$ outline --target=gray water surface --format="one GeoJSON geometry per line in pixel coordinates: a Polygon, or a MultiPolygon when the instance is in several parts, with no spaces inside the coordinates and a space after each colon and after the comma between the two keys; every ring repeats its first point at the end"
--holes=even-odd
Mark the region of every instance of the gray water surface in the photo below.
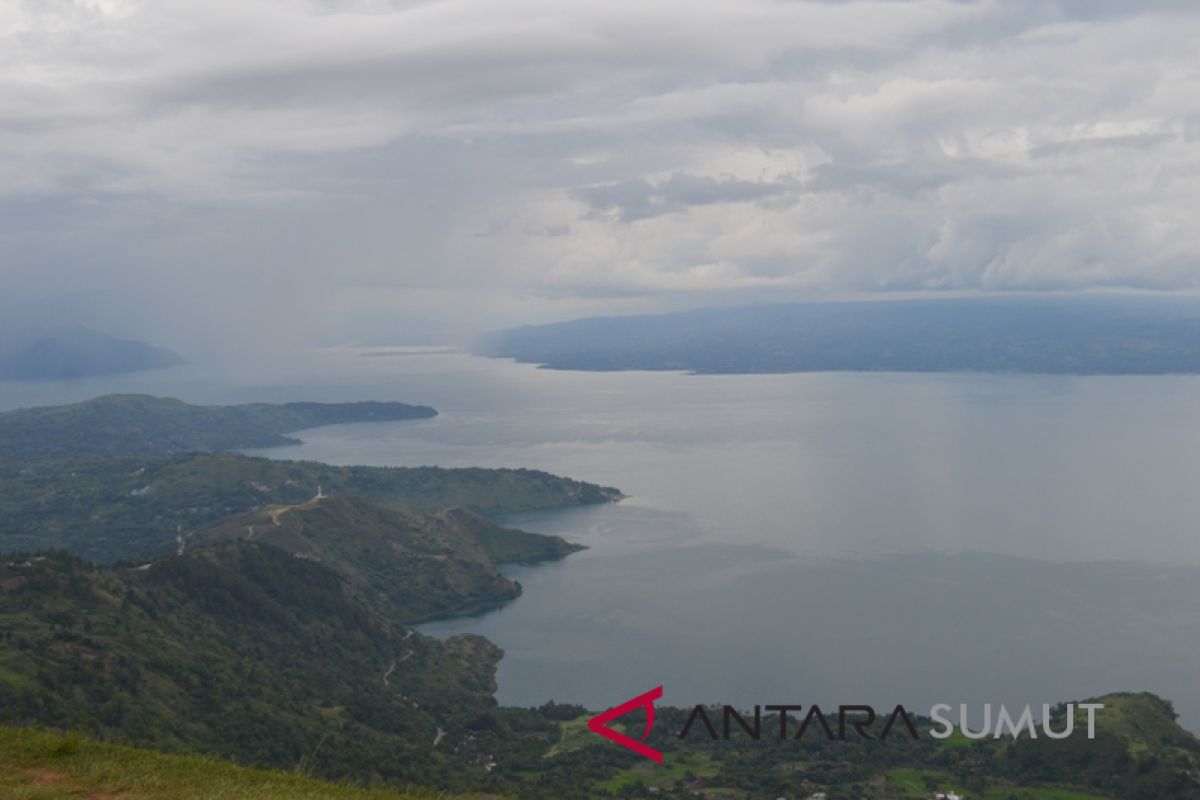
{"type": "Polygon", "coordinates": [[[954,374],[810,374],[743,376],[558,372],[452,353],[359,358],[353,351],[328,351],[241,375],[200,375],[188,370],[62,385],[0,384],[5,406],[64,401],[112,390],[145,390],[195,401],[393,399],[434,405],[442,414],[433,420],[328,427],[302,433],[305,444],[261,454],[348,464],[534,467],[618,487],[631,497],[618,504],[524,515],[510,522],[526,529],[558,534],[591,548],[558,562],[508,570],[526,589],[521,599],[488,614],[422,626],[429,634],[482,633],[507,650],[499,674],[501,702],[532,705],[551,699],[605,707],[663,683],[667,702],[908,704],[1005,702],[1016,705],[1081,698],[1114,690],[1153,690],[1173,700],[1193,728],[1200,718],[1200,379],[1192,377],[1092,377],[954,374]]]}

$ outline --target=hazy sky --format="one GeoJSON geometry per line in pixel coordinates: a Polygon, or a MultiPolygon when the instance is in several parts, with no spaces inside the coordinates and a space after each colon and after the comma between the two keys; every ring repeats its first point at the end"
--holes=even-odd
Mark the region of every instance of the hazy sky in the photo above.
{"type": "Polygon", "coordinates": [[[446,331],[614,311],[637,311],[738,300],[889,291],[1127,288],[1194,289],[1200,276],[1200,3],[1076,0],[835,2],[479,0],[0,0],[0,312],[71,319],[180,346],[226,348],[237,339],[267,345],[446,331]]]}

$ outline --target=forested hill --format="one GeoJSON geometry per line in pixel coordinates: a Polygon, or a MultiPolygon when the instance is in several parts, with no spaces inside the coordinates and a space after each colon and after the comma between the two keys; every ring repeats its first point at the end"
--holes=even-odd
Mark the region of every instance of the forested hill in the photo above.
{"type": "Polygon", "coordinates": [[[311,500],[297,505],[270,506],[224,519],[188,537],[187,547],[203,547],[230,542],[250,542],[277,547],[299,558],[322,563],[348,582],[368,606],[397,621],[408,622],[476,609],[510,600],[520,593],[520,585],[498,573],[495,563],[516,557],[537,560],[561,557],[583,548],[556,537],[505,529],[476,514],[457,508],[422,517],[402,510],[384,509],[359,499],[338,497],[311,500]]]}
{"type": "Polygon", "coordinates": [[[363,602],[350,585],[328,566],[273,546],[236,542],[164,558],[144,568],[99,568],[61,553],[19,557],[0,563],[0,721],[72,729],[107,739],[171,751],[214,754],[246,764],[293,768],[300,763],[317,775],[384,779],[449,787],[464,770],[485,774],[466,729],[473,720],[493,709],[494,670],[501,651],[480,637],[459,637],[443,642],[402,629],[363,602]],[[447,741],[435,750],[441,728],[447,741]]]}
{"type": "MultiPolygon", "coordinates": [[[[326,494],[361,498],[379,506],[427,515],[453,507],[491,516],[552,507],[609,502],[622,497],[618,490],[527,469],[341,467],[312,462],[281,461],[226,454],[192,454],[176,455],[146,454],[84,457],[38,461],[0,461],[0,551],[60,548],[101,561],[148,557],[175,548],[176,538],[231,515],[251,512],[262,507],[292,505],[309,501],[322,487],[326,494]]],[[[539,558],[540,546],[528,543],[497,555],[502,561],[539,558]]]]}
{"type": "Polygon", "coordinates": [[[343,423],[390,421],[429,418],[438,414],[433,408],[396,402],[249,404],[229,406],[189,404],[177,399],[131,394],[103,396],[70,405],[24,409],[0,413],[0,458],[21,459],[40,459],[92,454],[216,451],[295,444],[299,441],[284,434],[318,426],[343,423]]]}

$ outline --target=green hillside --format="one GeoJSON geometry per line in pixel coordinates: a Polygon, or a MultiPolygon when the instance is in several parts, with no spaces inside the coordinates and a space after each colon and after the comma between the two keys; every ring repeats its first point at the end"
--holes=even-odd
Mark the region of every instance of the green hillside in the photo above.
{"type": "Polygon", "coordinates": [[[443,642],[403,629],[364,604],[342,578],[325,566],[264,544],[235,543],[164,559],[141,569],[99,568],[62,553],[0,562],[0,722],[37,724],[82,731],[103,739],[172,751],[219,755],[247,764],[289,768],[305,759],[316,775],[371,777],[447,786],[471,769],[471,752],[433,747],[440,728],[456,737],[470,721],[493,708],[494,672],[501,651],[480,637],[456,637],[443,642]]]}
{"type": "MultiPolygon", "coordinates": [[[[677,738],[688,710],[661,706],[649,743],[667,756],[660,768],[583,730],[584,709],[550,704],[539,709],[498,708],[493,698],[499,649],[480,637],[455,637],[442,643],[398,626],[362,601],[355,580],[277,546],[237,539],[156,561],[146,569],[98,568],[62,553],[14,559],[0,565],[0,723],[72,729],[105,741],[226,758],[243,764],[289,771],[299,766],[319,777],[539,798],[653,797],[794,797],[825,791],[831,800],[926,798],[935,787],[986,800],[1195,800],[1200,797],[1200,744],[1178,726],[1169,703],[1149,694],[1104,696],[1097,739],[940,741],[929,738],[831,741],[816,732],[802,740],[677,738]]],[[[17,775],[31,777],[45,762],[23,756],[17,775]]],[[[778,727],[766,714],[764,731],[778,727]]],[[[349,514],[334,502],[328,511],[349,514]]]]}
{"type": "MultiPolygon", "coordinates": [[[[337,467],[313,462],[279,461],[226,454],[92,456],[44,461],[0,461],[0,551],[60,548],[100,561],[148,557],[175,548],[176,536],[213,523],[225,517],[273,505],[293,505],[307,501],[322,487],[326,494],[360,497],[382,506],[427,514],[456,506],[489,516],[541,508],[614,501],[622,496],[614,489],[525,469],[337,467]]],[[[520,546],[517,536],[496,544],[510,549],[505,553],[494,553],[503,560],[536,558],[542,547],[535,538],[520,546]]]]}
{"type": "Polygon", "coordinates": [[[294,444],[298,441],[283,434],[317,426],[341,423],[389,421],[435,417],[436,411],[432,408],[393,402],[250,404],[230,406],[188,404],[177,399],[128,394],[103,396],[71,405],[25,409],[0,413],[0,451],[8,458],[56,458],[90,454],[215,451],[294,444]]]}
{"type": "Polygon", "coordinates": [[[445,510],[424,518],[406,511],[380,508],[359,499],[333,497],[290,506],[269,506],[254,512],[228,517],[188,538],[188,547],[235,541],[252,542],[278,547],[297,557],[320,562],[342,577],[370,607],[404,623],[500,603],[518,596],[521,587],[497,572],[493,556],[507,557],[517,551],[530,560],[560,557],[581,548],[558,537],[542,536],[502,528],[469,511],[445,510]]]}
{"type": "MultiPolygon", "coordinates": [[[[763,714],[764,739],[756,742],[739,732],[727,740],[711,740],[704,734],[681,741],[674,735],[686,721],[688,710],[661,707],[649,744],[665,753],[664,767],[636,758],[596,785],[622,796],[672,798],[701,797],[805,797],[824,791],[830,800],[929,800],[936,791],[952,791],[971,800],[1197,800],[1200,796],[1200,741],[1179,726],[1170,703],[1149,693],[1117,693],[1091,700],[1106,706],[1097,715],[1097,738],[1089,740],[1084,732],[1065,740],[994,738],[970,741],[965,738],[869,741],[850,736],[846,741],[830,740],[817,731],[801,740],[777,741],[765,732],[778,730],[778,716],[763,714]]],[[[564,723],[562,738],[555,748],[556,758],[590,764],[589,752],[608,746],[582,728],[586,715],[564,723]]],[[[1078,709],[1077,731],[1086,731],[1085,713],[1078,709]]],[[[1062,731],[1061,708],[1053,729],[1062,731]]],[[[639,730],[636,716],[629,729],[639,730]]]]}
{"type": "MultiPolygon", "coordinates": [[[[1057,741],[1020,739],[1003,748],[997,770],[1030,781],[1064,781],[1069,778],[1078,785],[1102,787],[1118,797],[1139,799],[1200,797],[1200,741],[1178,725],[1173,707],[1169,702],[1149,693],[1114,693],[1090,702],[1102,703],[1106,708],[1097,713],[1097,734],[1095,740],[1078,737],[1057,741]]],[[[1082,729],[1086,724],[1084,713],[1076,708],[1075,728],[1082,729]]],[[[1056,729],[1061,730],[1065,712],[1062,708],[1056,710],[1056,729]]]]}
{"type": "Polygon", "coordinates": [[[421,790],[364,789],[348,784],[327,783],[300,775],[242,767],[211,758],[172,755],[92,741],[77,735],[0,726],[0,794],[13,800],[74,800],[81,798],[136,800],[349,800],[424,800],[451,797],[443,793],[421,790]]]}

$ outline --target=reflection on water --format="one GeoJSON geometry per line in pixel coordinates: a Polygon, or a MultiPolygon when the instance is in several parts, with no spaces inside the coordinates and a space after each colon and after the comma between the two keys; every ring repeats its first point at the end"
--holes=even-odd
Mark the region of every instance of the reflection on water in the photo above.
{"type": "Polygon", "coordinates": [[[936,702],[1005,702],[1015,706],[1087,697],[1115,690],[1154,690],[1174,700],[1188,723],[1200,718],[1194,665],[1200,664],[1200,569],[1131,562],[1056,562],[977,553],[917,553],[849,559],[807,559],[763,545],[728,545],[695,536],[685,516],[631,509],[591,509],[516,517],[512,522],[528,529],[560,534],[595,548],[560,562],[508,570],[527,590],[517,602],[476,618],[443,621],[422,628],[435,636],[476,631],[507,648],[500,670],[501,701],[532,705],[550,698],[566,698],[599,708],[663,682],[668,702],[904,703],[923,709],[936,702]]]}
{"type": "Polygon", "coordinates": [[[107,391],[148,391],[201,401],[392,399],[434,405],[443,413],[434,420],[318,429],[301,434],[306,444],[263,454],[344,464],[528,466],[617,486],[633,497],[622,504],[524,516],[519,525],[581,542],[592,548],[557,563],[511,569],[527,590],[517,602],[484,616],[425,625],[432,634],[479,631],[506,649],[499,679],[503,702],[531,704],[551,698],[604,706],[663,682],[670,702],[902,702],[1041,703],[1124,689],[1151,689],[1173,699],[1193,728],[1200,722],[1200,689],[1193,677],[1200,660],[1200,491],[1200,379],[1188,377],[829,374],[749,376],[692,376],[657,373],[568,373],[439,352],[367,359],[332,350],[236,376],[190,369],[65,384],[0,384],[0,407],[69,401],[107,391]]]}

